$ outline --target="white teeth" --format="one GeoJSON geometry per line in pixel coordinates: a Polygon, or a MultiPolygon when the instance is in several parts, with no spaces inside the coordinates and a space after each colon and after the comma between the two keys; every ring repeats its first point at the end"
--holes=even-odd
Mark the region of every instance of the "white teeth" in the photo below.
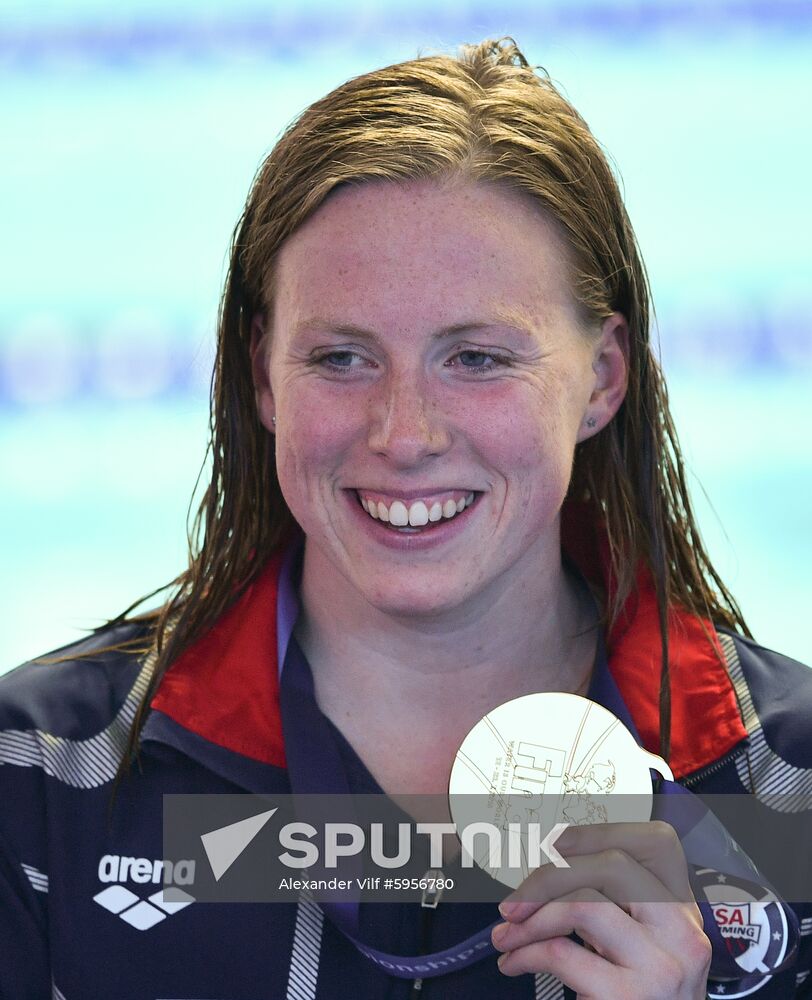
{"type": "MultiPolygon", "coordinates": [[[[394,501],[389,510],[389,521],[394,526],[407,526],[409,523],[409,518],[406,506],[400,501],[394,501]]],[[[379,502],[379,512],[382,505],[379,502]]]]}
{"type": "Polygon", "coordinates": [[[430,522],[435,523],[444,518],[449,519],[455,516],[473,503],[475,496],[473,491],[458,500],[449,499],[442,503],[438,501],[432,502],[430,507],[422,499],[407,505],[405,501],[396,500],[389,506],[384,502],[360,496],[360,501],[365,511],[372,517],[391,524],[396,527],[411,528],[423,527],[430,522]]]}
{"type": "Polygon", "coordinates": [[[408,516],[408,521],[411,526],[418,527],[427,524],[429,519],[428,508],[424,502],[419,501],[411,505],[408,516]]]}

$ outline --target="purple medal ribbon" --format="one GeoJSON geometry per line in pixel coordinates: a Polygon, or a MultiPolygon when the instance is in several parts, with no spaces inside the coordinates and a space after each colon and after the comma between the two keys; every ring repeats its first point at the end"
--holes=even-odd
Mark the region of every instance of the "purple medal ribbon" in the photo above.
{"type": "MultiPolygon", "coordinates": [[[[291,639],[288,645],[285,666],[280,687],[280,700],[289,775],[293,794],[351,794],[335,737],[315,701],[311,671],[295,639],[291,639]]],[[[359,904],[357,899],[339,902],[325,901],[318,904],[331,921],[358,949],[362,954],[391,975],[407,979],[428,978],[466,967],[495,952],[489,936],[497,920],[460,943],[442,951],[419,956],[402,956],[381,951],[362,941],[359,936],[359,904]]]]}
{"type": "MultiPolygon", "coordinates": [[[[293,563],[299,552],[289,553],[281,575],[278,614],[278,635],[280,674],[280,705],[290,781],[293,794],[351,794],[334,733],[316,704],[310,667],[292,634],[299,605],[292,582],[293,563]]],[[[737,846],[718,819],[689,790],[674,782],[657,778],[658,792],[654,798],[653,817],[670,823],[679,835],[688,863],[701,872],[709,869],[772,889],[746,855],[737,846]]],[[[429,978],[468,966],[496,953],[490,937],[497,920],[463,941],[442,951],[416,956],[402,956],[381,951],[360,940],[359,903],[357,899],[340,902],[326,901],[318,903],[325,914],[362,954],[392,976],[408,979],[429,978]]],[[[748,975],[735,959],[724,941],[710,902],[699,901],[704,930],[711,942],[713,953],[710,973],[711,979],[742,980],[748,975]]],[[[639,744],[639,736],[606,665],[603,644],[600,640],[589,698],[609,709],[625,724],[639,744]]],[[[794,910],[778,899],[787,944],[779,961],[762,972],[772,975],[784,969],[794,960],[801,937],[794,910]]]]}

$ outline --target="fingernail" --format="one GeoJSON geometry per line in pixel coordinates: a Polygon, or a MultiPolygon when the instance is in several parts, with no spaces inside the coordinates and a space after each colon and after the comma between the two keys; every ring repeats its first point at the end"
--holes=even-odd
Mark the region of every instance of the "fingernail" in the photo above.
{"type": "Polygon", "coordinates": [[[497,960],[497,966],[501,969],[508,956],[507,953],[500,955],[497,960]]]}
{"type": "Polygon", "coordinates": [[[515,912],[518,905],[518,903],[505,900],[501,903],[500,903],[498,908],[501,915],[505,920],[509,919],[510,915],[515,912]]]}
{"type": "Polygon", "coordinates": [[[498,945],[501,940],[505,937],[509,925],[506,923],[496,925],[492,932],[492,940],[495,945],[498,945]]]}

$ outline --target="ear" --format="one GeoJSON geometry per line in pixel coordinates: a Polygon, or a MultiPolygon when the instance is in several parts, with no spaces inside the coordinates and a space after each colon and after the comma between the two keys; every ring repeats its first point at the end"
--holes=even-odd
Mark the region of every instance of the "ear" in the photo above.
{"type": "Polygon", "coordinates": [[[250,353],[256,405],[260,421],[271,433],[275,433],[275,407],[273,393],[271,386],[268,359],[268,346],[265,328],[265,318],[263,314],[258,313],[252,318],[250,348],[250,353]]]}
{"type": "Polygon", "coordinates": [[[628,382],[629,335],[628,323],[621,313],[614,313],[603,322],[600,335],[595,345],[592,364],[595,380],[592,391],[577,438],[579,442],[588,439],[609,424],[625,398],[628,382]]]}

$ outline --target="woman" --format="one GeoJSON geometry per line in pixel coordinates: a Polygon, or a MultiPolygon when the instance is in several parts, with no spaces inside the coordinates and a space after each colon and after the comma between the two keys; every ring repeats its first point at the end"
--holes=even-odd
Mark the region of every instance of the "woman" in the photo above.
{"type": "MultiPolygon", "coordinates": [[[[295,905],[169,903],[160,894],[161,796],[168,792],[289,792],[302,749],[292,714],[309,719],[303,738],[334,753],[330,765],[349,790],[444,794],[455,753],[469,729],[496,704],[537,691],[565,691],[607,701],[637,729],[641,741],[699,789],[760,792],[782,768],[810,766],[808,742],[750,755],[765,744],[758,714],[771,696],[747,685],[768,671],[797,687],[794,709],[769,704],[771,725],[782,732],[811,699],[805,669],[749,643],[741,613],[710,562],[696,531],[661,374],[650,350],[646,276],[614,177],[584,121],[508,40],[389,67],[349,82],[304,112],[267,157],[238,226],[222,308],[213,397],[212,478],[198,517],[202,541],[160,613],[122,617],[51,664],[31,664],[4,678],[0,749],[7,807],[2,822],[2,997],[230,997],[564,997],[704,998],[711,953],[677,836],[662,823],[583,828],[561,843],[572,866],[540,868],[503,908],[492,938],[500,954],[435,977],[399,978],[360,950],[306,895],[295,905]],[[639,886],[670,904],[623,904],[639,886]],[[295,697],[277,682],[281,667],[298,678],[295,697]]],[[[441,952],[497,918],[493,905],[440,906],[428,923],[419,906],[362,907],[359,935],[369,948],[405,956],[441,952]]],[[[718,988],[718,995],[791,996],[804,960],[793,968],[718,988]]],[[[317,774],[308,791],[339,790],[317,774]]]]}

